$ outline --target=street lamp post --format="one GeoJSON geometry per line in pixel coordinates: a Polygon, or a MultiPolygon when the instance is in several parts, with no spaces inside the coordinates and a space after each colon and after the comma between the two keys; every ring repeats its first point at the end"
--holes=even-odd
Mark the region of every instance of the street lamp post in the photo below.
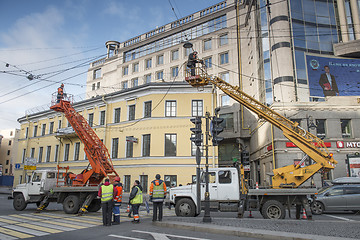
{"type": "Polygon", "coordinates": [[[206,117],[206,121],[205,144],[205,157],[206,161],[205,166],[206,167],[205,180],[206,185],[205,192],[205,211],[203,219],[203,222],[210,222],[212,221],[210,215],[210,202],[209,187],[209,183],[208,158],[208,147],[209,133],[209,129],[210,113],[208,112],[206,112],[205,119],[206,117]]]}
{"type": "MultiPolygon", "coordinates": [[[[307,129],[309,133],[311,129],[316,129],[317,127],[314,123],[313,117],[310,115],[311,116],[307,115],[306,114],[307,125],[307,129]]],[[[313,176],[311,176],[311,185],[315,184],[314,183],[313,176]]],[[[312,164],[313,164],[313,160],[309,157],[309,163],[312,164]]],[[[321,175],[321,180],[323,183],[323,178],[321,175]]]]}

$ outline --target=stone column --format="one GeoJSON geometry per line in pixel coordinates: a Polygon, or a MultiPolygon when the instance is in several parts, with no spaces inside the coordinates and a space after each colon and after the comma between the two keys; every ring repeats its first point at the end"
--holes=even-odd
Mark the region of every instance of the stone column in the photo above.
{"type": "Polygon", "coordinates": [[[346,14],[344,0],[338,0],[337,3],[338,12],[340,24],[340,28],[342,37],[342,41],[344,42],[348,42],[349,41],[348,28],[346,18],[346,14]]]}
{"type": "Polygon", "coordinates": [[[356,40],[360,39],[360,23],[359,12],[357,0],[350,0],[351,14],[352,12],[352,19],[354,27],[355,38],[356,40]]]}

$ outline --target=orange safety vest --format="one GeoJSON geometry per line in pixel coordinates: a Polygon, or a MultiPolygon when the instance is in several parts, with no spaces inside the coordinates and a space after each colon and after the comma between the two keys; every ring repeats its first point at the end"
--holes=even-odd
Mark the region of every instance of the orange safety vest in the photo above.
{"type": "Polygon", "coordinates": [[[60,86],[58,89],[58,95],[63,95],[63,90],[60,86]]]}
{"type": "Polygon", "coordinates": [[[118,185],[114,187],[117,189],[117,194],[114,198],[114,202],[117,203],[121,203],[122,201],[122,193],[123,189],[122,186],[118,186],[118,185]]]}

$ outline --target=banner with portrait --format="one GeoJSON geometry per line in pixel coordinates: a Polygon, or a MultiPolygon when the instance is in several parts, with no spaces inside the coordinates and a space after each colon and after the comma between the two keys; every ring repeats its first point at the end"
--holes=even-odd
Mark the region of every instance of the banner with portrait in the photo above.
{"type": "Polygon", "coordinates": [[[360,59],[355,59],[332,57],[325,57],[317,55],[306,54],[306,61],[308,80],[309,84],[310,96],[316,98],[316,97],[339,96],[356,96],[360,95],[360,59]]]}

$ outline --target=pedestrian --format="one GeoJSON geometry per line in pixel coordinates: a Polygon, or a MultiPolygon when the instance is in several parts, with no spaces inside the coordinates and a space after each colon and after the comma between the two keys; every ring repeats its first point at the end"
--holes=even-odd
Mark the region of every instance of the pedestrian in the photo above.
{"type": "Polygon", "coordinates": [[[60,84],[62,85],[58,88],[57,97],[57,103],[59,103],[62,98],[63,100],[64,91],[63,93],[64,84],[60,84]]]}
{"type": "Polygon", "coordinates": [[[129,198],[130,204],[131,204],[134,218],[133,223],[138,223],[140,222],[139,215],[139,210],[140,206],[143,202],[142,190],[143,190],[138,180],[135,180],[134,184],[131,191],[129,198]]]}
{"type": "Polygon", "coordinates": [[[114,198],[113,214],[114,216],[112,224],[115,225],[121,224],[120,223],[120,208],[122,201],[122,196],[123,190],[122,183],[120,183],[120,177],[116,176],[114,180],[114,188],[116,188],[117,192],[117,193],[114,198]]]}
{"type": "Polygon", "coordinates": [[[103,225],[106,226],[111,226],[111,222],[113,203],[113,199],[117,194],[117,188],[116,190],[112,184],[111,185],[109,179],[105,179],[105,181],[103,185],[102,184],[99,190],[98,195],[100,198],[101,196],[102,213],[103,219],[103,225]]]}
{"type": "Polygon", "coordinates": [[[163,204],[164,200],[166,197],[166,186],[163,180],[159,179],[161,178],[160,174],[156,174],[155,178],[157,179],[151,182],[149,194],[150,195],[150,199],[153,203],[153,217],[152,221],[154,222],[158,220],[158,221],[162,221],[163,213],[163,204]],[[157,217],[157,215],[158,211],[159,213],[157,217]]]}

